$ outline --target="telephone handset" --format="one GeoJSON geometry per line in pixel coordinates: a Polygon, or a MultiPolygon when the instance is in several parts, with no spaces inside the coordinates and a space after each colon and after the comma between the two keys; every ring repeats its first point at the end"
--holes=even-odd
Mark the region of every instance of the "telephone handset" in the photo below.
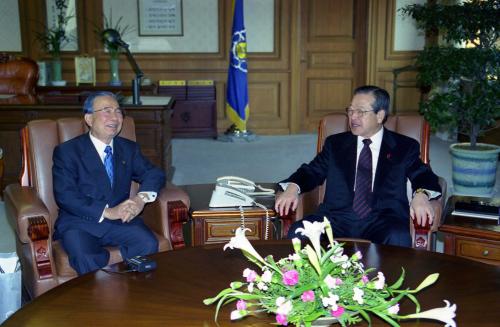
{"type": "Polygon", "coordinates": [[[238,190],[247,195],[272,195],[275,193],[273,189],[265,188],[247,179],[241,177],[233,176],[223,176],[216,179],[216,185],[223,186],[227,186],[238,189],[238,190]],[[255,191],[258,189],[260,191],[255,191]]]}
{"type": "Polygon", "coordinates": [[[253,206],[255,200],[240,190],[227,185],[216,185],[215,189],[212,194],[211,201],[210,199],[209,207],[228,207],[249,206],[253,206]]]}

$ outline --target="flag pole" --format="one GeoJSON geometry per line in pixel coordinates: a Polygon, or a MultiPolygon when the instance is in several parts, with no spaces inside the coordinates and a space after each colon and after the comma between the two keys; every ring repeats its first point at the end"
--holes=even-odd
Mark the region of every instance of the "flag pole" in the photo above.
{"type": "Polygon", "coordinates": [[[218,139],[222,141],[231,142],[243,140],[246,141],[252,141],[256,139],[255,134],[247,130],[247,123],[250,111],[249,107],[248,84],[247,40],[244,22],[244,9],[243,0],[233,0],[233,20],[228,72],[226,96],[226,111],[228,118],[234,123],[218,139]]]}

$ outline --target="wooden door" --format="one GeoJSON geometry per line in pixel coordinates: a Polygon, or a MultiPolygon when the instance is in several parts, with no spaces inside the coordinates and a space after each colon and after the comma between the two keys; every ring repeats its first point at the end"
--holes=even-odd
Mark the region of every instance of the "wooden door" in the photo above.
{"type": "Polygon", "coordinates": [[[344,109],[350,102],[354,88],[365,83],[366,77],[368,0],[301,0],[300,5],[300,82],[299,110],[300,114],[300,130],[316,131],[320,120],[325,114],[344,112],[344,109]]]}

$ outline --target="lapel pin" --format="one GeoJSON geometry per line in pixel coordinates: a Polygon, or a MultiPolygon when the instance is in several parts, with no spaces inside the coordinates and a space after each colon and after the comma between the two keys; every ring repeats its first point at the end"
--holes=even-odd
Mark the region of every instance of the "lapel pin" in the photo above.
{"type": "Polygon", "coordinates": [[[392,155],[390,154],[392,153],[387,153],[386,158],[390,160],[392,155]]]}
{"type": "Polygon", "coordinates": [[[122,164],[125,165],[127,163],[124,161],[122,161],[122,164]]]}

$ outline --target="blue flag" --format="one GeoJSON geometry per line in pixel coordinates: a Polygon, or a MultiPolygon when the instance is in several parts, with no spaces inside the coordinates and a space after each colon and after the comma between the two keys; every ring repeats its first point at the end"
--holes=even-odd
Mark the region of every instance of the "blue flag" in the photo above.
{"type": "Polygon", "coordinates": [[[232,39],[230,53],[229,55],[230,59],[227,83],[226,111],[229,118],[239,130],[246,131],[246,125],[249,115],[248,87],[247,74],[247,45],[246,30],[244,25],[243,0],[234,0],[233,4],[234,10],[232,32],[232,39]]]}

